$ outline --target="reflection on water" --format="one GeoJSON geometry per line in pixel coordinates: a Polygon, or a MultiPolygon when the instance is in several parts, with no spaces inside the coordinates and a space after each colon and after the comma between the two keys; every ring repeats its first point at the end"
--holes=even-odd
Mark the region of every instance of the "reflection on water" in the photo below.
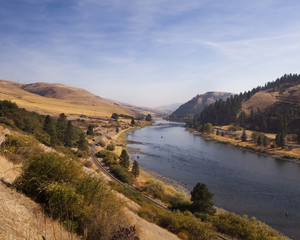
{"type": "Polygon", "coordinates": [[[300,165],[281,160],[268,157],[220,144],[200,138],[185,130],[184,124],[178,123],[173,123],[162,121],[157,121],[155,125],[143,128],[132,132],[128,137],[129,140],[143,143],[143,145],[139,144],[130,144],[127,146],[139,149],[143,154],[134,155],[133,158],[139,162],[143,167],[153,170],[161,174],[179,181],[186,185],[191,190],[199,181],[207,184],[209,188],[214,194],[214,201],[216,205],[239,214],[246,214],[257,218],[280,230],[294,239],[300,239],[300,165]],[[286,217],[286,211],[290,214],[286,217]]]}

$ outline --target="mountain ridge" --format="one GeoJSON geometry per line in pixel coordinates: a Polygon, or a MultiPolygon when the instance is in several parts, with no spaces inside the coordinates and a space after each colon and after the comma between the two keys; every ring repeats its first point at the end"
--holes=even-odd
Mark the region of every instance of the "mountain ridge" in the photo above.
{"type": "Polygon", "coordinates": [[[207,106],[215,102],[220,99],[224,100],[233,95],[233,93],[225,92],[210,91],[203,94],[199,94],[194,97],[190,100],[183,104],[170,115],[171,120],[172,119],[185,118],[200,112],[207,106]]]}

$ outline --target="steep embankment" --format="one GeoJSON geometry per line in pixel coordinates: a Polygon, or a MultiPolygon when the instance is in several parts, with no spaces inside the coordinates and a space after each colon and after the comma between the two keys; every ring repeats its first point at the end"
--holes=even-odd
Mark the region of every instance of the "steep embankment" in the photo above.
{"type": "Polygon", "coordinates": [[[22,84],[10,81],[2,80],[0,78],[0,100],[9,100],[15,102],[21,107],[25,108],[28,110],[38,112],[44,114],[57,114],[63,112],[67,114],[71,114],[95,116],[99,116],[110,117],[114,112],[121,114],[136,116],[136,113],[129,109],[120,106],[95,95],[85,90],[68,86],[61,84],[35,83],[33,84],[22,84]]]}

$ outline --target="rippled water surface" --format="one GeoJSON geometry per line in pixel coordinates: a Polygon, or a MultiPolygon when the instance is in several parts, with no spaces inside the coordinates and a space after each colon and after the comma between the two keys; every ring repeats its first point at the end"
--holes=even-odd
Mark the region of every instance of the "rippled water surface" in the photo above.
{"type": "Polygon", "coordinates": [[[134,154],[133,158],[138,161],[140,165],[181,182],[191,190],[197,182],[204,182],[214,194],[214,199],[215,205],[237,213],[255,217],[281,231],[293,239],[300,239],[300,165],[293,163],[268,157],[245,151],[221,144],[205,140],[185,130],[183,124],[168,122],[161,120],[155,123],[155,125],[136,130],[128,136],[128,140],[136,141],[143,144],[128,144],[129,147],[137,148],[145,154],[134,154]],[[285,215],[288,211],[288,217],[285,215]]]}

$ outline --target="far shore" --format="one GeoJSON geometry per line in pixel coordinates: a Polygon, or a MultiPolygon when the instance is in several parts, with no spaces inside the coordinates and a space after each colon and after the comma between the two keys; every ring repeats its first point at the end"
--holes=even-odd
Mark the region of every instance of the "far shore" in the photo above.
{"type": "Polygon", "coordinates": [[[300,159],[290,156],[282,156],[278,154],[274,153],[271,153],[264,149],[257,149],[250,145],[246,145],[244,146],[238,143],[233,143],[226,139],[222,140],[214,138],[214,136],[208,135],[206,135],[193,129],[187,128],[187,130],[196,136],[201,137],[209,141],[213,141],[217,143],[225,144],[225,145],[243,150],[261,155],[263,156],[270,157],[286,161],[292,162],[298,164],[300,164],[300,159]]]}

